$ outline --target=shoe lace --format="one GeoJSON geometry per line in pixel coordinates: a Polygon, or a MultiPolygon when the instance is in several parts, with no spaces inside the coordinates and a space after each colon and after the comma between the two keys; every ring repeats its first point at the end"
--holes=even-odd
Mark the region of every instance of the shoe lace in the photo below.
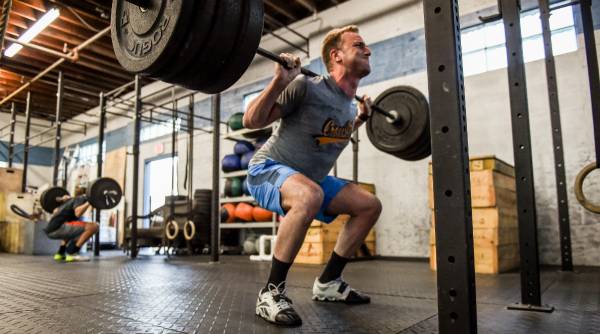
{"type": "Polygon", "coordinates": [[[268,289],[275,302],[275,304],[279,311],[291,308],[292,301],[285,295],[286,291],[285,285],[285,281],[276,285],[270,282],[267,286],[268,289]]]}

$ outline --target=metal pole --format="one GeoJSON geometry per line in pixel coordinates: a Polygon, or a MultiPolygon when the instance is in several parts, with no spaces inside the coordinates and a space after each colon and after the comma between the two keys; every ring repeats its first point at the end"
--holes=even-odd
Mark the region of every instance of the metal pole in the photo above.
{"type": "Polygon", "coordinates": [[[11,105],[11,110],[10,131],[9,141],[8,152],[8,167],[11,168],[13,167],[14,153],[14,144],[15,146],[14,139],[15,132],[16,118],[16,107],[14,102],[12,102],[11,105]]]}
{"type": "MultiPolygon", "coordinates": [[[[179,187],[175,183],[175,174],[177,171],[175,167],[176,148],[177,132],[176,127],[177,113],[176,109],[177,107],[177,103],[174,97],[175,93],[173,87],[172,94],[172,106],[173,106],[171,123],[172,127],[171,150],[172,166],[171,164],[172,172],[171,178],[172,186],[172,196],[175,195],[175,189],[179,187]]],[[[174,209],[174,201],[172,203],[172,209],[174,209]]],[[[174,216],[174,210],[170,211],[174,216]]]]}
{"type": "Polygon", "coordinates": [[[470,188],[466,113],[460,35],[458,1],[426,0],[424,6],[428,82],[431,111],[432,152],[436,240],[438,311],[439,334],[469,333],[477,333],[477,316],[470,188]]]}
{"type": "Polygon", "coordinates": [[[358,185],[358,162],[359,142],[359,138],[358,131],[354,131],[353,136],[352,144],[353,158],[353,182],[358,185]]]}
{"type": "Polygon", "coordinates": [[[546,71],[552,132],[557,198],[561,253],[561,262],[563,271],[573,271],[570,230],[569,211],[564,160],[562,133],[555,64],[553,52],[550,25],[549,21],[550,17],[549,0],[539,0],[540,14],[544,44],[546,64],[546,71]]]}
{"type": "MultiPolygon", "coordinates": [[[[63,174],[63,186],[66,190],[67,187],[68,179],[68,165],[70,161],[70,160],[63,152],[63,156],[62,159],[64,163],[63,174]]],[[[65,149],[65,153],[69,147],[67,146],[65,149]]]]}
{"type": "Polygon", "coordinates": [[[22,188],[22,192],[25,192],[27,185],[28,164],[29,156],[29,141],[31,121],[31,91],[28,90],[26,100],[26,106],[25,117],[26,117],[25,130],[24,151],[23,158],[23,169],[22,188]]]}
{"type": "Polygon", "coordinates": [[[194,96],[190,94],[188,109],[189,109],[188,124],[188,184],[188,188],[190,193],[189,200],[191,201],[193,198],[193,183],[194,149],[193,141],[194,135],[194,96]]]}
{"type": "Polygon", "coordinates": [[[172,128],[171,135],[171,200],[169,204],[170,209],[170,213],[171,219],[175,220],[175,173],[177,172],[175,168],[176,136],[176,107],[175,92],[175,88],[172,88],[171,95],[171,102],[173,106],[171,117],[171,124],[172,128]]]}
{"type": "Polygon", "coordinates": [[[591,0],[581,0],[581,12],[584,38],[586,53],[589,83],[590,87],[591,104],[592,108],[594,134],[596,159],[596,168],[600,168],[600,78],[594,32],[594,26],[592,12],[592,5],[591,0]]]}
{"type": "Polygon", "coordinates": [[[212,194],[211,217],[211,262],[219,262],[219,250],[220,246],[219,233],[220,229],[219,190],[219,181],[220,171],[219,167],[220,153],[220,94],[216,94],[212,96],[212,108],[213,130],[213,148],[212,152],[213,156],[212,177],[212,194]]]}
{"type": "MultiPolygon", "coordinates": [[[[98,141],[97,168],[97,178],[102,177],[103,159],[103,147],[105,131],[106,111],[106,102],[103,91],[99,95],[99,118],[98,141]]],[[[94,256],[100,256],[100,233],[101,229],[100,227],[94,237],[94,256]]],[[[95,219],[97,223],[101,226],[101,210],[97,209],[95,211],[95,219]]]]}
{"type": "Polygon", "coordinates": [[[515,167],[517,207],[519,230],[521,285],[521,303],[510,305],[508,309],[539,311],[549,312],[553,309],[541,307],[541,294],[538,249],[537,232],[537,221],[535,200],[529,116],[525,69],[524,65],[520,19],[520,5],[519,0],[502,0],[500,3],[506,38],[506,48],[508,63],[508,76],[512,126],[513,148],[515,167]]]}
{"type": "Polygon", "coordinates": [[[56,109],[55,124],[55,138],[54,159],[53,182],[53,186],[58,186],[58,175],[60,160],[60,154],[61,132],[61,121],[60,119],[62,111],[63,103],[63,72],[59,70],[58,76],[56,109]]]}
{"type": "Polygon", "coordinates": [[[138,212],[139,182],[139,159],[140,149],[141,115],[142,106],[141,95],[141,88],[140,75],[135,75],[135,101],[134,124],[134,138],[132,151],[133,155],[133,164],[132,209],[131,242],[130,248],[131,250],[131,258],[134,259],[137,257],[138,249],[137,234],[138,212]]]}

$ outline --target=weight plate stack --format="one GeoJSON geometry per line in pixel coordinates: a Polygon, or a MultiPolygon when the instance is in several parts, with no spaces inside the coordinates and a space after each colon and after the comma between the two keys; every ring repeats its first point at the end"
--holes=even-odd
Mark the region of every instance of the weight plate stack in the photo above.
{"type": "Polygon", "coordinates": [[[194,19],[186,33],[181,35],[180,39],[182,40],[181,48],[175,58],[173,58],[169,65],[156,72],[154,76],[166,82],[178,83],[178,78],[186,75],[189,69],[196,60],[197,54],[206,40],[214,22],[214,15],[216,8],[216,4],[217,0],[196,0],[193,7],[194,19]]]}
{"type": "Polygon", "coordinates": [[[406,86],[398,86],[386,90],[375,99],[374,104],[381,108],[390,112],[398,117],[399,122],[393,122],[386,116],[380,113],[374,112],[367,123],[367,133],[370,140],[377,149],[405,160],[413,161],[425,158],[431,154],[429,106],[425,96],[415,88],[406,86]]]}
{"type": "Polygon", "coordinates": [[[57,208],[63,204],[58,199],[64,196],[69,194],[64,188],[58,187],[54,187],[44,190],[40,196],[40,205],[46,212],[51,213],[57,208]]]}
{"type": "Polygon", "coordinates": [[[111,209],[117,206],[121,200],[122,196],[122,190],[118,182],[110,178],[104,177],[97,179],[91,184],[86,193],[88,200],[92,207],[100,210],[111,209]]]}
{"type": "Polygon", "coordinates": [[[170,67],[170,63],[179,56],[183,40],[180,36],[186,36],[193,16],[194,1],[176,0],[149,0],[151,4],[148,8],[142,8],[124,0],[113,0],[111,15],[111,31],[113,47],[117,60],[128,71],[149,76],[153,76],[164,67],[170,67]]]}
{"type": "Polygon", "coordinates": [[[205,92],[212,84],[216,79],[222,75],[221,70],[224,64],[231,54],[234,49],[239,27],[242,21],[242,2],[237,0],[218,0],[217,6],[214,16],[214,23],[206,41],[203,45],[197,45],[200,51],[199,55],[195,61],[181,77],[177,78],[178,83],[182,86],[189,89],[205,92]]]}
{"type": "Polygon", "coordinates": [[[219,74],[210,85],[204,88],[203,92],[211,94],[217,93],[225,90],[237,82],[248,68],[253,60],[259,45],[262,36],[264,19],[264,8],[262,0],[249,0],[244,2],[243,15],[242,13],[243,22],[240,26],[237,39],[235,43],[235,48],[223,66],[219,74]]]}

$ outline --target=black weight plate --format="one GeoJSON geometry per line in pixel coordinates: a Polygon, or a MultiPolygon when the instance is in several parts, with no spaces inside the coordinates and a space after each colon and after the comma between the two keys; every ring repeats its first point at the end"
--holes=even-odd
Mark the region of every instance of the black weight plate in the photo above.
{"type": "Polygon", "coordinates": [[[99,178],[94,181],[87,190],[88,201],[92,207],[102,210],[114,208],[118,205],[122,197],[122,190],[118,182],[110,178],[105,177],[103,178],[99,178]]]}
{"type": "Polygon", "coordinates": [[[238,81],[251,64],[261,40],[264,21],[264,11],[263,0],[249,0],[244,2],[242,18],[242,24],[239,29],[239,33],[233,51],[220,72],[209,85],[204,88],[205,93],[213,94],[224,91],[238,81]]]}
{"type": "Polygon", "coordinates": [[[217,3],[217,9],[215,13],[215,20],[206,42],[203,46],[199,46],[200,54],[197,58],[195,64],[184,74],[188,74],[177,79],[179,84],[186,88],[203,92],[221,73],[221,69],[226,61],[230,56],[235,44],[239,26],[242,21],[242,2],[237,0],[219,0],[217,3]]]}
{"type": "Polygon", "coordinates": [[[427,109],[427,126],[421,135],[418,141],[410,148],[404,151],[398,152],[394,155],[404,160],[411,161],[415,161],[420,160],[430,155],[431,151],[431,143],[430,124],[430,120],[429,109],[427,109]]]}
{"type": "Polygon", "coordinates": [[[374,103],[376,105],[383,109],[402,116],[403,122],[398,125],[394,124],[384,115],[374,112],[367,123],[367,133],[372,144],[381,151],[394,155],[403,152],[415,150],[415,145],[419,146],[419,141],[429,125],[428,112],[428,105],[427,101],[421,92],[414,88],[406,86],[399,86],[388,89],[378,96],[374,103]]]}
{"type": "Polygon", "coordinates": [[[64,188],[60,187],[54,187],[44,190],[40,197],[40,205],[46,212],[51,213],[58,207],[64,203],[58,200],[58,199],[64,196],[69,194],[64,188]]]}
{"type": "Polygon", "coordinates": [[[111,31],[113,48],[118,61],[128,72],[140,73],[151,76],[170,61],[177,55],[180,43],[188,28],[192,18],[194,1],[184,0],[150,0],[152,4],[149,9],[143,9],[124,0],[113,0],[111,15],[111,31]]]}
{"type": "Polygon", "coordinates": [[[186,33],[181,36],[182,43],[178,51],[177,55],[169,65],[156,72],[155,76],[161,80],[167,82],[177,83],[177,78],[182,76],[182,72],[187,72],[192,64],[195,60],[195,53],[203,44],[206,40],[213,24],[217,0],[198,0],[194,1],[193,15],[194,19],[186,33]]]}

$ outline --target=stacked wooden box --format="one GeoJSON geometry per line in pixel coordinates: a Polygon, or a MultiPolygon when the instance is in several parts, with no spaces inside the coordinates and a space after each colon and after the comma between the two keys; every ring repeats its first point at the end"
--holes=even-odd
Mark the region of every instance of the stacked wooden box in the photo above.
{"type": "MultiPolygon", "coordinates": [[[[513,167],[493,156],[471,157],[470,164],[471,196],[475,265],[475,273],[496,274],[514,269],[519,266],[518,223],[516,205],[516,187],[513,167]]],[[[432,222],[430,232],[430,266],[432,270],[436,270],[435,224],[435,215],[432,211],[432,222]]],[[[429,169],[429,208],[434,209],[433,196],[433,181],[431,163],[429,169]]]]}
{"type": "MultiPolygon", "coordinates": [[[[333,251],[339,234],[350,217],[349,215],[338,215],[335,220],[328,224],[315,220],[311,224],[306,235],[304,242],[295,260],[295,263],[310,264],[323,264],[328,261],[333,251]]],[[[373,228],[364,240],[370,255],[376,255],[376,242],[375,231],[373,228]]],[[[375,194],[375,187],[373,184],[359,183],[359,185],[371,193],[375,194]]],[[[359,250],[355,256],[360,257],[366,256],[365,252],[359,250]]]]}
{"type": "MultiPolygon", "coordinates": [[[[10,204],[22,204],[17,202],[18,198],[25,196],[29,197],[32,195],[24,194],[20,195],[23,171],[21,169],[9,168],[0,168],[0,251],[15,253],[19,253],[23,251],[27,243],[22,236],[25,235],[24,229],[28,227],[21,222],[21,219],[10,210],[10,204]]],[[[28,210],[24,206],[23,209],[28,210]]]]}

